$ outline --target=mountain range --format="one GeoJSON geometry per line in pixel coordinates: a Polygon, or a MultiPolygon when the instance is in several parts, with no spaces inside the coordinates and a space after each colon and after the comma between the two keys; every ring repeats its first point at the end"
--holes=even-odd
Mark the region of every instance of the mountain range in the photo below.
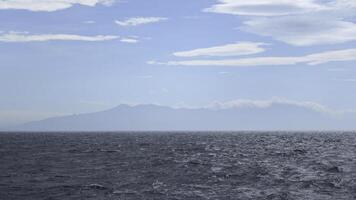
{"type": "Polygon", "coordinates": [[[193,131],[202,131],[206,130],[215,131],[246,130],[342,130],[356,130],[356,115],[353,113],[332,113],[319,108],[319,107],[307,104],[296,104],[288,102],[273,102],[266,105],[251,104],[227,107],[187,108],[174,108],[166,106],[152,105],[139,105],[133,106],[125,105],[121,105],[111,109],[99,112],[66,116],[49,118],[44,120],[31,122],[13,128],[10,130],[23,131],[184,131],[188,130],[193,131]]]}

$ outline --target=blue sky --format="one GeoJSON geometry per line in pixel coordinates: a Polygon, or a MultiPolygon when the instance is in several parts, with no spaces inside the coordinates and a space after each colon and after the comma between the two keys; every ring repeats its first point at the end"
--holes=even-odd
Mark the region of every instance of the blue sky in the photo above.
{"type": "Polygon", "coordinates": [[[113,107],[122,103],[135,104],[152,103],[171,106],[205,106],[216,102],[220,103],[239,100],[250,101],[270,101],[274,99],[284,99],[295,102],[310,102],[336,110],[356,110],[356,23],[356,1],[352,0],[210,0],[189,1],[175,0],[128,0],[124,1],[106,0],[2,0],[0,4],[0,127],[54,116],[97,111],[113,107]]]}

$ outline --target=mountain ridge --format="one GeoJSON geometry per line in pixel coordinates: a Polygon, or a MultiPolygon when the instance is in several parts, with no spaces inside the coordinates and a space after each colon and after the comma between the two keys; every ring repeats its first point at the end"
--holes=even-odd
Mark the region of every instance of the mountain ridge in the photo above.
{"type": "Polygon", "coordinates": [[[259,106],[254,105],[220,108],[213,107],[201,108],[174,108],[167,106],[163,106],[152,104],[144,104],[132,106],[126,104],[122,104],[110,109],[97,112],[55,117],[23,124],[12,129],[19,131],[189,131],[212,130],[220,131],[243,130],[338,130],[342,128],[355,129],[349,122],[356,121],[355,115],[336,117],[330,114],[315,110],[314,108],[297,105],[282,103],[273,103],[269,105],[259,106]]]}

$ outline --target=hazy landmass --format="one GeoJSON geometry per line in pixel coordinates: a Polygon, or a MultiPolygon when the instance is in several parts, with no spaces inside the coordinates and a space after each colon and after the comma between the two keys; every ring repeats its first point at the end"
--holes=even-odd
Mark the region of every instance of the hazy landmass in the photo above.
{"type": "Polygon", "coordinates": [[[12,128],[12,130],[20,131],[126,131],[171,130],[175,131],[180,130],[281,130],[351,130],[356,128],[355,122],[356,118],[353,113],[333,113],[325,111],[321,111],[310,106],[296,105],[284,103],[274,103],[268,106],[245,106],[225,108],[173,108],[164,106],[152,105],[139,105],[135,106],[123,105],[118,106],[112,109],[94,113],[82,114],[51,118],[45,120],[32,122],[28,123],[12,128]]]}

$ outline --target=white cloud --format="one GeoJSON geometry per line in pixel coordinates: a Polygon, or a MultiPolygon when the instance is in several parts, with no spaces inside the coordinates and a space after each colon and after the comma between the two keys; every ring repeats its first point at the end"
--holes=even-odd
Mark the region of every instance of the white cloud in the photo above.
{"type": "Polygon", "coordinates": [[[319,17],[301,16],[300,17],[288,16],[289,17],[253,19],[244,22],[245,26],[241,28],[243,30],[257,34],[272,37],[277,40],[296,46],[306,46],[324,44],[334,44],[347,42],[356,40],[356,25],[355,23],[319,17]]]}
{"type": "Polygon", "coordinates": [[[257,57],[237,59],[208,60],[198,60],[176,61],[161,62],[151,61],[146,62],[149,64],[167,65],[188,66],[229,66],[238,67],[261,66],[286,65],[295,65],[301,63],[301,64],[316,65],[322,64],[330,62],[343,61],[347,61],[356,60],[356,49],[346,49],[344,50],[330,51],[303,56],[287,57],[257,57]]]}
{"type": "Polygon", "coordinates": [[[119,41],[126,43],[138,43],[139,41],[139,40],[132,38],[123,38],[119,41]]]}
{"type": "Polygon", "coordinates": [[[314,0],[248,0],[250,1],[242,0],[219,0],[219,3],[214,5],[211,7],[204,10],[204,11],[209,12],[225,14],[241,15],[254,16],[279,16],[295,14],[299,14],[309,12],[318,11],[323,10],[328,8],[320,4],[316,4],[314,0]]]}
{"type": "Polygon", "coordinates": [[[109,35],[84,36],[82,35],[60,34],[42,34],[34,35],[24,32],[25,33],[17,32],[11,32],[9,33],[1,34],[0,37],[0,42],[35,42],[56,41],[88,41],[92,42],[101,41],[114,40],[119,38],[119,36],[109,35]]]}
{"type": "Polygon", "coordinates": [[[339,61],[347,61],[356,60],[356,49],[345,49],[347,50],[342,50],[325,52],[316,54],[312,54],[307,56],[302,59],[305,62],[310,65],[316,65],[330,62],[339,61]]]}
{"type": "Polygon", "coordinates": [[[254,99],[237,99],[230,101],[224,101],[220,102],[220,101],[213,102],[205,106],[189,106],[184,103],[182,105],[178,105],[172,108],[183,109],[210,109],[215,110],[238,109],[253,108],[262,109],[267,109],[276,106],[298,107],[302,108],[316,112],[332,116],[338,116],[348,114],[356,114],[356,111],[351,109],[344,110],[338,109],[334,109],[322,104],[316,102],[310,101],[300,101],[292,100],[285,98],[277,97],[273,97],[269,99],[256,100],[254,99]]]}
{"type": "Polygon", "coordinates": [[[208,108],[217,109],[221,109],[242,108],[261,108],[259,109],[269,108],[276,105],[282,105],[293,106],[303,108],[326,114],[336,115],[339,114],[343,114],[351,111],[344,111],[331,109],[325,106],[318,103],[307,101],[295,101],[276,97],[269,100],[259,100],[241,99],[225,102],[216,102],[211,105],[208,106],[208,108]]]}
{"type": "Polygon", "coordinates": [[[260,53],[265,51],[266,50],[260,46],[265,45],[267,45],[265,43],[243,42],[239,42],[237,43],[224,45],[222,46],[218,46],[207,48],[196,49],[188,51],[176,52],[172,55],[179,57],[186,57],[205,56],[232,56],[247,55],[260,53]]]}
{"type": "Polygon", "coordinates": [[[3,9],[17,9],[21,10],[38,11],[45,11],[49,12],[66,9],[71,7],[76,4],[80,5],[93,7],[99,4],[108,6],[112,4],[115,0],[1,0],[0,3],[0,10],[3,9]]]}
{"type": "Polygon", "coordinates": [[[260,35],[269,37],[296,46],[306,46],[328,44],[334,44],[348,42],[356,40],[356,24],[350,20],[356,16],[356,4],[354,0],[264,0],[252,0],[248,1],[242,0],[220,0],[218,3],[204,10],[208,12],[245,16],[244,26],[240,29],[260,35]]]}
{"type": "Polygon", "coordinates": [[[159,17],[133,17],[135,18],[130,18],[126,20],[122,21],[116,20],[115,23],[121,26],[135,26],[147,24],[156,23],[158,22],[167,20],[167,18],[159,17]]]}
{"type": "Polygon", "coordinates": [[[333,1],[328,1],[327,3],[330,12],[327,14],[332,14],[336,16],[342,16],[346,17],[351,16],[355,16],[356,6],[356,1],[352,0],[331,0],[333,1]]]}

